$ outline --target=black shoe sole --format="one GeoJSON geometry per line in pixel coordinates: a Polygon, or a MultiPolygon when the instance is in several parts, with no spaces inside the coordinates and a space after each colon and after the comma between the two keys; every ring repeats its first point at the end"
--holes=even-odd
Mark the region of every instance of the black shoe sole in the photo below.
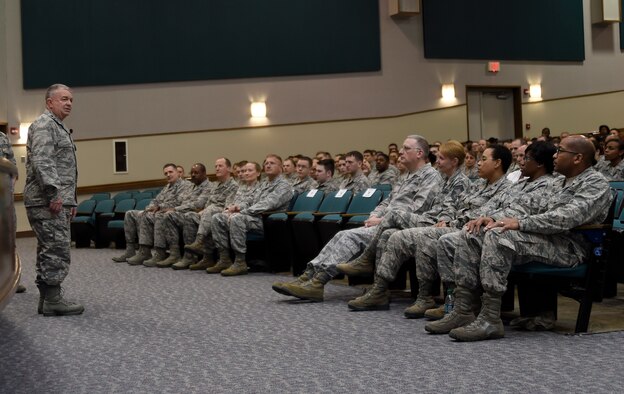
{"type": "Polygon", "coordinates": [[[277,286],[272,286],[272,289],[276,292],[280,294],[288,296],[293,296],[290,293],[283,289],[277,286]]]}
{"type": "Polygon", "coordinates": [[[370,311],[389,310],[389,305],[383,305],[361,308],[363,307],[357,307],[350,305],[348,305],[349,310],[355,312],[370,311]]]}

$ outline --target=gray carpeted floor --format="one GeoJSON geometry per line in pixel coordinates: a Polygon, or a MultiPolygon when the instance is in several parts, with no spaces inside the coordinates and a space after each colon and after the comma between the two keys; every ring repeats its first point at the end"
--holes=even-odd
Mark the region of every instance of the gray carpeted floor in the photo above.
{"type": "Polygon", "coordinates": [[[20,239],[17,246],[24,265],[24,279],[29,292],[16,295],[0,316],[0,391],[4,393],[185,392],[306,392],[620,392],[624,383],[624,332],[577,336],[507,331],[505,339],[467,344],[454,342],[447,336],[430,336],[423,331],[424,321],[403,319],[402,312],[410,300],[396,301],[389,312],[348,313],[346,302],[362,290],[334,284],[328,286],[324,303],[297,302],[271,291],[271,282],[285,277],[267,274],[253,274],[242,277],[226,278],[195,272],[131,266],[110,262],[117,250],[73,249],[73,265],[65,285],[67,298],[83,301],[87,309],[84,315],[68,317],[43,317],[36,314],[37,292],[34,282],[34,239],[20,239]]]}

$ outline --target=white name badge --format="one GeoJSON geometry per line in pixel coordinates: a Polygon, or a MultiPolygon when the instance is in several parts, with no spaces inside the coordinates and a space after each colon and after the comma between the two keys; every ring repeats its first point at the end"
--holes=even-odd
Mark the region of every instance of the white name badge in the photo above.
{"type": "Polygon", "coordinates": [[[374,188],[369,188],[364,192],[363,197],[368,198],[369,198],[375,193],[376,189],[374,188]]]}
{"type": "Polygon", "coordinates": [[[335,198],[340,198],[344,196],[344,195],[347,191],[347,189],[341,189],[336,193],[335,198]]]}
{"type": "Polygon", "coordinates": [[[315,196],[318,190],[319,189],[311,189],[306,195],[306,197],[311,198],[315,196]]]}

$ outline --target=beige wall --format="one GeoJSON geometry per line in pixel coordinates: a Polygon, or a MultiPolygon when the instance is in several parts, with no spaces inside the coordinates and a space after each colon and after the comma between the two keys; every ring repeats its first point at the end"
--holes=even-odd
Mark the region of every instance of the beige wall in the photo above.
{"type": "MultiPolygon", "coordinates": [[[[94,138],[189,131],[236,129],[250,126],[249,103],[251,99],[266,98],[268,106],[268,124],[275,125],[382,117],[421,112],[465,103],[465,85],[528,87],[529,83],[541,82],[544,99],[562,98],[597,93],[624,90],[624,56],[619,48],[618,26],[592,27],[590,23],[590,0],[584,0],[586,61],[580,63],[501,61],[501,72],[492,76],[485,72],[485,60],[435,60],[423,58],[422,15],[407,19],[392,19],[387,14],[387,0],[380,0],[380,13],[382,68],[381,72],[254,79],[77,88],[74,114],[67,120],[68,126],[74,129],[78,138],[94,138]],[[440,101],[441,83],[455,82],[458,99],[450,104],[440,101]]],[[[43,108],[42,90],[26,91],[22,89],[22,75],[19,0],[2,0],[6,5],[6,14],[0,13],[6,25],[6,50],[0,57],[7,59],[7,108],[0,118],[7,118],[10,126],[32,121],[43,108]]]]}
{"type": "Polygon", "coordinates": [[[534,103],[523,104],[523,122],[531,124],[531,129],[524,134],[531,137],[540,136],[542,127],[549,127],[553,135],[559,135],[563,130],[572,133],[584,133],[597,130],[600,124],[606,124],[613,128],[619,128],[624,127],[624,91],[612,93],[534,103]]]}

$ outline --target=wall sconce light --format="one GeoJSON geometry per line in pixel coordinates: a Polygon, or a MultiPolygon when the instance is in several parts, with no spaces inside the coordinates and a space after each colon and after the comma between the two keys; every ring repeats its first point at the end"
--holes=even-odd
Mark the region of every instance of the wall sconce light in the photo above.
{"type": "Polygon", "coordinates": [[[21,143],[25,143],[27,139],[28,135],[28,130],[32,123],[32,122],[28,123],[20,123],[19,130],[19,142],[21,143]]]}
{"type": "Polygon", "coordinates": [[[19,133],[19,128],[17,127],[10,127],[10,134],[13,135],[18,135],[19,133]]]}
{"type": "Polygon", "coordinates": [[[450,83],[452,84],[443,84],[442,87],[442,98],[445,100],[450,100],[455,99],[455,91],[454,84],[450,83]]]}
{"type": "Polygon", "coordinates": [[[252,102],[250,107],[251,111],[251,116],[254,118],[266,118],[267,109],[266,107],[266,103],[264,102],[252,102]]]}
{"type": "Polygon", "coordinates": [[[529,88],[529,95],[530,99],[538,100],[542,98],[542,92],[541,85],[539,84],[531,84],[529,88]]]}

